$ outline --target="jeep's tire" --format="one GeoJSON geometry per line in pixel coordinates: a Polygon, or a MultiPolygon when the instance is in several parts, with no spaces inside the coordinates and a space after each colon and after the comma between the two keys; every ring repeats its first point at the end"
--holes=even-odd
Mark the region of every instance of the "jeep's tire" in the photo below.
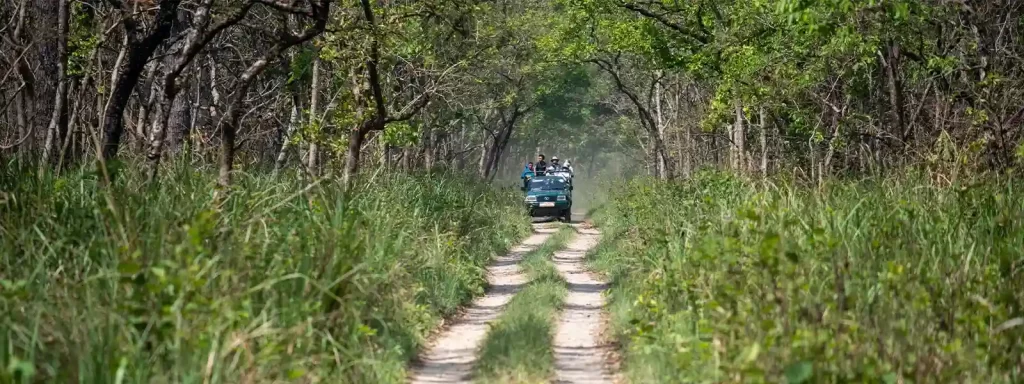
{"type": "Polygon", "coordinates": [[[565,210],[562,215],[561,220],[566,223],[571,223],[571,211],[569,210],[565,210]]]}

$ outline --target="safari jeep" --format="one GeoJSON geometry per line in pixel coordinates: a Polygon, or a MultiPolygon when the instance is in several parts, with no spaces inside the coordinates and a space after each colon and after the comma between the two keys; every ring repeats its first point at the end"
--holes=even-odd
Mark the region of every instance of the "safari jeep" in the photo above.
{"type": "Polygon", "coordinates": [[[530,180],[526,189],[525,204],[532,217],[556,217],[565,222],[571,222],[572,192],[573,187],[568,179],[560,176],[538,176],[530,180]]]}

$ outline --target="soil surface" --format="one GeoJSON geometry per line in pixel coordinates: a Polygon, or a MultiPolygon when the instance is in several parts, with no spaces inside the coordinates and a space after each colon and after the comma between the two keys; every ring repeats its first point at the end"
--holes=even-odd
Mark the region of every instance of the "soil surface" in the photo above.
{"type": "MultiPolygon", "coordinates": [[[[600,241],[600,233],[587,222],[572,224],[577,233],[565,248],[556,252],[553,257],[556,267],[567,283],[568,293],[557,322],[553,343],[555,355],[556,383],[590,384],[606,383],[611,384],[621,381],[610,362],[616,361],[615,350],[605,333],[605,292],[608,286],[599,276],[588,271],[585,266],[585,256],[600,241]]],[[[491,322],[497,320],[512,297],[527,283],[528,278],[518,265],[526,254],[536,249],[558,230],[551,224],[535,223],[533,234],[508,254],[497,258],[488,269],[489,287],[484,296],[478,298],[437,335],[419,357],[409,376],[411,383],[471,383],[474,366],[491,322]]]]}
{"type": "Polygon", "coordinates": [[[614,360],[611,356],[615,350],[604,335],[605,325],[603,314],[605,305],[604,293],[609,286],[599,276],[588,271],[585,266],[585,256],[599,241],[600,233],[588,225],[575,225],[576,229],[579,234],[564,250],[554,253],[554,262],[563,279],[567,282],[568,292],[557,327],[553,345],[555,354],[556,383],[581,384],[615,383],[616,377],[607,363],[614,360]]]}
{"type": "Polygon", "coordinates": [[[506,255],[495,258],[494,262],[488,267],[488,279],[489,287],[484,296],[477,299],[469,306],[425,348],[409,375],[411,383],[470,383],[472,371],[481,345],[485,338],[489,323],[496,320],[512,297],[527,283],[527,278],[518,265],[524,256],[544,243],[557,229],[545,224],[534,224],[534,233],[520,245],[514,248],[506,255]]]}

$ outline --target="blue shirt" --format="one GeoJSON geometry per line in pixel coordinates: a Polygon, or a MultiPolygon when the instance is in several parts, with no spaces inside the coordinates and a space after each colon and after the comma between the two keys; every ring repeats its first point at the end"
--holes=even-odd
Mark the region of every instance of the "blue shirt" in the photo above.
{"type": "Polygon", "coordinates": [[[523,173],[522,171],[521,177],[522,179],[526,179],[527,177],[531,178],[535,176],[535,175],[534,171],[530,170],[528,166],[524,166],[523,173]]]}

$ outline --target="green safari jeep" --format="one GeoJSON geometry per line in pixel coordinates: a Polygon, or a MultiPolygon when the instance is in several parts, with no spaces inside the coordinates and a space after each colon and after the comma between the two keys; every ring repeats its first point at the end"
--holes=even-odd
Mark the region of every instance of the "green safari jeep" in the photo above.
{"type": "Polygon", "coordinates": [[[571,183],[567,178],[559,176],[539,176],[531,179],[526,188],[525,204],[532,217],[556,217],[565,222],[571,222],[572,192],[573,188],[571,183]]]}

